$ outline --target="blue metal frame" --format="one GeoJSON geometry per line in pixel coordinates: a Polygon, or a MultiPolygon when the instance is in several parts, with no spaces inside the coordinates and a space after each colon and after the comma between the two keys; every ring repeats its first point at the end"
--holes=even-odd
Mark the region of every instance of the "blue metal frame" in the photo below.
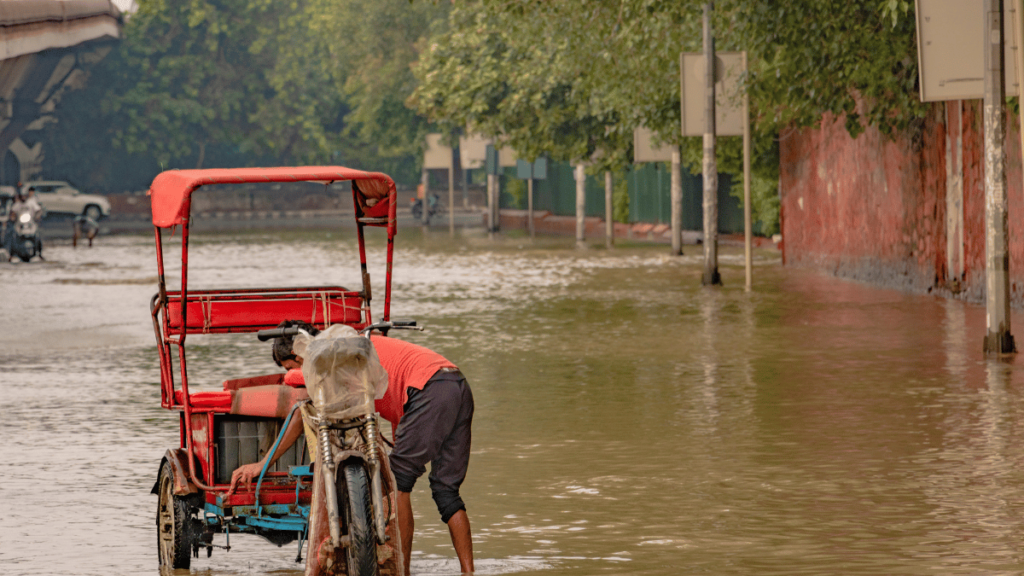
{"type": "MultiPolygon", "coordinates": [[[[251,506],[232,506],[231,511],[235,520],[231,523],[237,531],[257,533],[262,530],[296,531],[301,533],[300,546],[307,532],[310,506],[299,505],[299,496],[303,483],[301,478],[313,476],[311,466],[293,466],[289,468],[290,475],[297,477],[294,504],[276,504],[260,505],[259,496],[263,479],[270,465],[268,457],[258,478],[255,496],[255,504],[251,506]]],[[[205,520],[208,525],[216,525],[223,522],[226,529],[228,523],[224,521],[227,516],[218,495],[218,504],[205,503],[204,509],[206,513],[205,520]]],[[[300,403],[295,403],[269,453],[274,454],[281,442],[300,403]]]]}

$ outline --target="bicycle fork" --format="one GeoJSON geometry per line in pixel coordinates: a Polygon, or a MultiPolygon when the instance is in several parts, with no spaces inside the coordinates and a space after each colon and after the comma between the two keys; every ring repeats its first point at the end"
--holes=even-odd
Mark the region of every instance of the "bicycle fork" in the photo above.
{"type": "Polygon", "coordinates": [[[318,428],[319,434],[320,467],[323,474],[329,528],[332,544],[336,548],[342,546],[340,515],[337,498],[336,475],[336,468],[333,458],[330,442],[330,432],[326,419],[321,416],[318,428]]]}
{"type": "Polygon", "coordinates": [[[367,460],[371,484],[371,498],[376,536],[379,544],[384,544],[387,539],[385,532],[385,519],[383,513],[383,492],[380,461],[377,443],[377,422],[375,416],[370,416],[365,425],[367,448],[367,460]]]}

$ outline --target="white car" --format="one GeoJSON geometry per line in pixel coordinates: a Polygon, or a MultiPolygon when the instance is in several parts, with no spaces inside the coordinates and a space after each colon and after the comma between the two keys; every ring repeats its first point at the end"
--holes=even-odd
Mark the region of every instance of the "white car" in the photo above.
{"type": "Polygon", "coordinates": [[[83,194],[66,182],[62,181],[30,181],[23,184],[21,190],[24,195],[30,187],[35,189],[35,196],[38,202],[47,213],[67,214],[77,215],[81,214],[97,220],[110,215],[111,207],[109,201],[103,196],[88,194],[83,194]]]}

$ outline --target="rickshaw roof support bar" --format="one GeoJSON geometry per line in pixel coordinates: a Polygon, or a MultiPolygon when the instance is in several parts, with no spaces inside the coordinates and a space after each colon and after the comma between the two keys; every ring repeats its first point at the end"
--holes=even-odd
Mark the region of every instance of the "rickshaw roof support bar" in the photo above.
{"type": "MultiPolygon", "coordinates": [[[[192,425],[192,409],[187,380],[186,356],[184,352],[184,347],[187,334],[187,330],[183,330],[178,336],[177,343],[179,354],[179,366],[181,374],[181,378],[187,453],[192,456],[195,452],[192,425]]],[[[187,307],[185,306],[187,299],[188,242],[190,227],[190,219],[186,219],[182,226],[182,258],[180,292],[182,325],[187,327],[187,307]]],[[[195,458],[189,457],[189,470],[192,481],[201,489],[205,491],[213,491],[214,487],[206,485],[206,478],[200,479],[195,470],[195,458]]],[[[190,196],[186,198],[182,209],[187,215],[190,210],[190,196]]]]}

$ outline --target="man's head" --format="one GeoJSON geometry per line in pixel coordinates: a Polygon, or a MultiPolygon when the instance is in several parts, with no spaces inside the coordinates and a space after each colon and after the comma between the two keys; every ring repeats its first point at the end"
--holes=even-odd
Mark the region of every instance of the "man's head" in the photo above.
{"type": "MultiPolygon", "coordinates": [[[[294,336],[283,336],[274,339],[272,354],[274,360],[277,365],[289,369],[300,368],[302,364],[302,358],[294,354],[293,350],[294,340],[294,336]]],[[[307,322],[296,320],[284,320],[277,327],[279,328],[298,327],[312,336],[318,335],[319,330],[307,322]]]]}

